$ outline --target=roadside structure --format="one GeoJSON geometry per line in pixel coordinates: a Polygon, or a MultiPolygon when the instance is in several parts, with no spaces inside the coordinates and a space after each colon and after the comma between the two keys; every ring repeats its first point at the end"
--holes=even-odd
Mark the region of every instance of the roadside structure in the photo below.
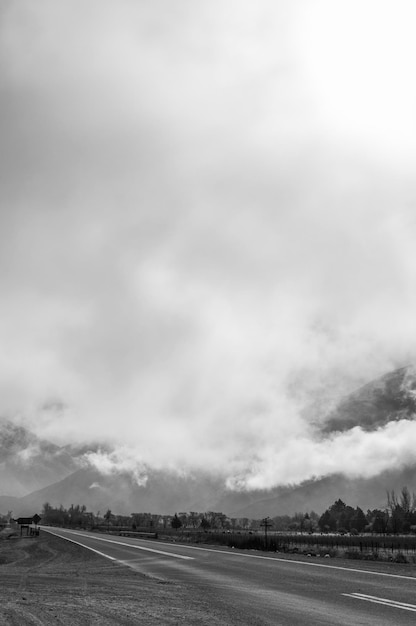
{"type": "Polygon", "coordinates": [[[16,520],[13,520],[20,526],[20,536],[22,536],[24,528],[26,530],[26,536],[39,536],[39,530],[38,525],[41,519],[41,518],[37,513],[31,517],[20,517],[16,520]]]}

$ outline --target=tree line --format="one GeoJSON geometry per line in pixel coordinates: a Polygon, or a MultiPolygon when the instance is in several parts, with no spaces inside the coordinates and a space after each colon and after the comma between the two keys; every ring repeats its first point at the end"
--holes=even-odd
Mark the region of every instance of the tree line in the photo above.
{"type": "MultiPolygon", "coordinates": [[[[386,493],[386,506],[382,509],[369,509],[365,512],[359,507],[353,507],[338,499],[320,515],[313,511],[291,515],[274,516],[270,518],[271,530],[283,532],[356,534],[367,533],[395,534],[416,533],[416,496],[404,486],[398,495],[393,491],[386,493]]],[[[62,506],[54,507],[49,503],[45,503],[41,514],[43,523],[58,526],[89,528],[107,527],[107,529],[126,528],[133,530],[150,529],[157,531],[173,529],[177,531],[181,530],[220,531],[261,531],[262,519],[232,518],[221,512],[210,511],[204,512],[176,512],[171,515],[162,515],[150,513],[133,513],[129,515],[115,515],[108,508],[103,514],[99,511],[95,513],[86,510],[86,505],[72,504],[68,509],[62,506]]]]}
{"type": "Polygon", "coordinates": [[[352,508],[339,499],[323,513],[318,522],[320,532],[333,532],[358,534],[364,532],[384,534],[399,534],[416,533],[416,495],[411,493],[405,485],[399,494],[387,491],[387,501],[384,509],[368,509],[365,515],[361,507],[352,508]]]}

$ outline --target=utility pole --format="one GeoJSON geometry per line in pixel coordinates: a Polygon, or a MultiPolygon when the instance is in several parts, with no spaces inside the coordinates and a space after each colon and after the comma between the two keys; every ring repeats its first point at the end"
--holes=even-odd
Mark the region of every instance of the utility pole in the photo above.
{"type": "Polygon", "coordinates": [[[268,538],[267,533],[268,529],[272,526],[272,522],[269,517],[263,518],[260,524],[261,527],[264,527],[265,539],[265,548],[267,551],[268,543],[268,538]]]}

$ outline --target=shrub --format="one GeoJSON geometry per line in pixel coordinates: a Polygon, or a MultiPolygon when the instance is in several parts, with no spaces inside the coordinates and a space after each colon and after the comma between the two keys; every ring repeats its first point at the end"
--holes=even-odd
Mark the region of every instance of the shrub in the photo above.
{"type": "Polygon", "coordinates": [[[403,553],[399,552],[396,556],[395,555],[394,562],[399,563],[408,563],[408,561],[406,557],[403,553]]]}
{"type": "Polygon", "coordinates": [[[362,560],[363,558],[363,553],[357,550],[346,550],[344,553],[345,558],[351,559],[362,560]]]}

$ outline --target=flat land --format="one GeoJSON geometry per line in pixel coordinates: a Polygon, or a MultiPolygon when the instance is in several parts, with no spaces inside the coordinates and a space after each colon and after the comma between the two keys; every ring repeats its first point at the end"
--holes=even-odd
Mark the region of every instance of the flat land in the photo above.
{"type": "MultiPolygon", "coordinates": [[[[256,625],[276,622],[256,617],[250,621],[248,615],[241,610],[242,596],[230,591],[229,584],[212,587],[219,598],[213,597],[208,586],[180,581],[179,571],[170,569],[166,579],[149,576],[46,532],[41,532],[39,537],[17,537],[0,540],[0,626],[46,626],[67,625],[74,626],[141,625],[145,626],[185,624],[191,626],[217,626],[256,625]]],[[[411,577],[415,574],[415,564],[383,563],[333,559],[331,565],[346,568],[339,574],[340,580],[348,579],[347,570],[356,568],[411,577]]],[[[308,568],[299,574],[289,569],[286,574],[293,588],[285,591],[285,581],[277,577],[271,585],[272,595],[267,596],[269,602],[285,602],[297,589],[300,593],[297,603],[302,600],[303,587],[311,580],[312,569],[308,568]]],[[[408,602],[407,596],[399,597],[406,584],[378,576],[376,582],[389,585],[389,591],[375,592],[375,580],[360,577],[357,573],[357,586],[369,589],[368,593],[385,597],[391,597],[393,584],[398,586],[397,599],[408,602]]],[[[295,554],[279,555],[279,560],[309,561],[306,556],[295,554]]],[[[323,570],[319,570],[317,584],[321,594],[323,570]]],[[[232,564],[241,568],[243,562],[239,560],[232,564]]],[[[273,615],[283,615],[280,607],[273,615]]],[[[265,584],[261,597],[268,591],[265,584]]],[[[402,618],[411,615],[402,611],[402,618]]],[[[319,558],[316,562],[330,563],[319,558]]],[[[338,602],[344,596],[337,594],[338,602]]],[[[226,575],[221,569],[219,577],[226,575]]],[[[264,561],[271,567],[272,562],[264,561]]],[[[308,595],[307,602],[312,602],[308,595]]]]}
{"type": "Polygon", "coordinates": [[[192,589],[176,583],[162,583],[69,542],[41,531],[40,537],[26,537],[0,540],[0,625],[15,626],[34,625],[38,626],[61,625],[81,626],[132,625],[186,624],[193,625],[226,625],[227,621],[220,616],[212,613],[212,608],[192,589]]]}

